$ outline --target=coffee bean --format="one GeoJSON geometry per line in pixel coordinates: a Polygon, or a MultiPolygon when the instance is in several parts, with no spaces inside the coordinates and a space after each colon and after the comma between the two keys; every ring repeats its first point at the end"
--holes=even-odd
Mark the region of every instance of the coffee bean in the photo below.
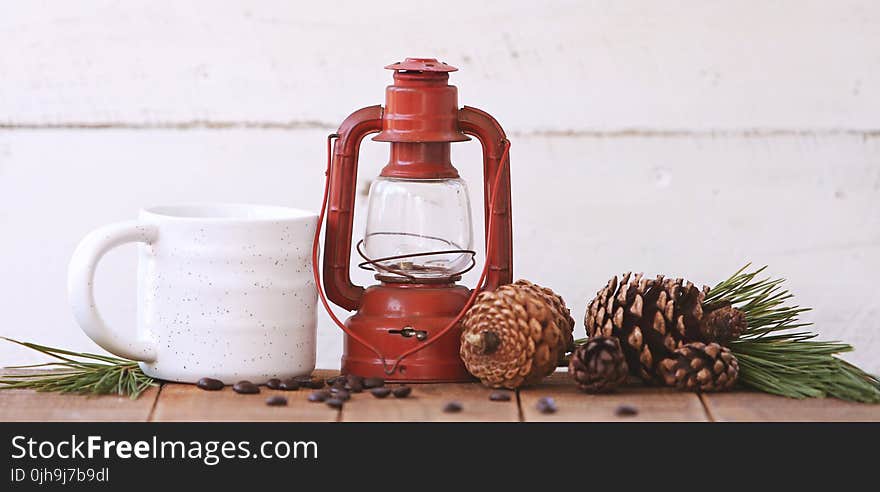
{"type": "Polygon", "coordinates": [[[327,378],[325,382],[328,386],[332,386],[337,384],[341,382],[343,385],[345,382],[345,378],[342,376],[333,376],[335,377],[327,378]]]}
{"type": "Polygon", "coordinates": [[[323,391],[316,391],[311,393],[310,393],[308,397],[308,401],[313,402],[323,402],[329,398],[329,392],[323,391]]]}
{"type": "Polygon", "coordinates": [[[489,399],[492,401],[502,402],[506,402],[511,400],[510,392],[504,391],[494,391],[489,395],[489,399]]]}
{"type": "Polygon", "coordinates": [[[246,380],[244,381],[240,381],[233,385],[233,390],[238,393],[243,394],[256,394],[260,392],[259,387],[251,382],[246,380]]]}
{"type": "Polygon", "coordinates": [[[538,400],[536,405],[536,409],[540,412],[545,414],[556,413],[557,409],[554,398],[548,397],[543,397],[538,400]]]}
{"type": "Polygon", "coordinates": [[[364,387],[364,386],[362,382],[358,380],[353,380],[355,381],[350,381],[346,386],[348,390],[354,393],[359,393],[363,391],[364,387]]]}
{"type": "Polygon", "coordinates": [[[279,395],[273,395],[266,399],[266,404],[269,406],[285,406],[288,404],[288,400],[286,397],[279,395]]]}
{"type": "Polygon", "coordinates": [[[376,377],[372,377],[363,379],[363,387],[369,389],[374,388],[383,387],[385,383],[384,379],[376,377]]]}
{"type": "Polygon", "coordinates": [[[340,409],[342,408],[344,404],[344,400],[337,398],[331,398],[327,400],[326,399],[326,404],[331,407],[333,408],[340,409]]]}
{"type": "Polygon", "coordinates": [[[279,384],[278,389],[285,391],[294,391],[300,389],[300,385],[294,378],[290,378],[283,381],[279,384]]]}
{"type": "Polygon", "coordinates": [[[334,391],[333,389],[330,389],[332,397],[334,397],[340,399],[344,401],[348,401],[351,397],[350,392],[346,390],[343,389],[334,391]]]}
{"type": "Polygon", "coordinates": [[[304,388],[319,389],[323,388],[325,384],[324,380],[320,378],[314,378],[310,375],[305,375],[301,376],[298,376],[291,378],[293,381],[297,382],[300,388],[304,388]]]}
{"type": "Polygon", "coordinates": [[[639,412],[638,408],[634,406],[626,404],[622,404],[616,408],[615,413],[618,416],[636,416],[639,412]]]}
{"type": "Polygon", "coordinates": [[[463,410],[463,405],[459,402],[455,401],[451,401],[446,404],[443,409],[443,412],[448,413],[457,413],[463,410]]]}
{"type": "Polygon", "coordinates": [[[265,384],[268,388],[275,390],[279,389],[281,384],[281,380],[277,378],[273,378],[268,380],[265,384]]]}
{"type": "Polygon", "coordinates": [[[393,395],[398,398],[405,398],[409,396],[412,392],[412,388],[408,386],[401,386],[395,387],[392,391],[393,395]]]}
{"type": "Polygon", "coordinates": [[[214,391],[222,389],[224,387],[224,383],[220,380],[209,378],[202,378],[198,380],[197,385],[198,388],[209,391],[214,391]]]}
{"type": "Polygon", "coordinates": [[[359,383],[363,384],[364,378],[361,376],[356,375],[352,374],[348,374],[347,376],[346,374],[346,382],[350,384],[355,381],[359,382],[359,383]]]}
{"type": "Polygon", "coordinates": [[[370,391],[373,396],[379,398],[386,398],[392,392],[391,388],[385,387],[378,387],[370,389],[370,391]]]}

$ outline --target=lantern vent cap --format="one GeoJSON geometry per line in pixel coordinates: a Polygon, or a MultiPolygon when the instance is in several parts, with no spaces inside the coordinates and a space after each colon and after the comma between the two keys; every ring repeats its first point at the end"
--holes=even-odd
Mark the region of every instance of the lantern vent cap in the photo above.
{"type": "Polygon", "coordinates": [[[459,69],[433,58],[414,58],[408,57],[402,62],[398,62],[384,67],[389,70],[402,71],[427,72],[444,73],[453,72],[459,69]]]}

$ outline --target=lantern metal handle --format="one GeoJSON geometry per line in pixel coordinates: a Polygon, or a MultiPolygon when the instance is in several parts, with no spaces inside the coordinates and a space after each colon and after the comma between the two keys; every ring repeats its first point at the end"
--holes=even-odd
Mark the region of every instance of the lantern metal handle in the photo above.
{"type": "Polygon", "coordinates": [[[510,167],[502,163],[509,143],[503,130],[498,122],[489,114],[473,107],[465,106],[459,110],[459,127],[463,133],[474,136],[480,141],[483,150],[484,172],[485,237],[492,237],[493,244],[489,245],[487,240],[487,253],[486,260],[488,268],[484,289],[493,290],[502,285],[511,283],[513,279],[512,222],[510,180],[510,167]],[[490,223],[493,230],[489,231],[490,223]]]}
{"type": "MultiPolygon", "coordinates": [[[[332,174],[332,142],[339,138],[339,134],[330,134],[327,140],[327,179],[325,183],[324,194],[317,224],[312,248],[313,276],[319,298],[333,322],[351,338],[375,354],[381,361],[384,373],[390,375],[397,371],[403,359],[431,345],[442,338],[452,329],[457,326],[467,311],[473,304],[480,291],[480,285],[487,285],[486,280],[491,266],[488,261],[484,264],[477,288],[473,289],[467,301],[458,314],[442,329],[429,339],[425,338],[424,343],[411,348],[398,355],[390,365],[382,352],[375,346],[355,332],[348,328],[333,312],[325,295],[320,276],[317,267],[319,256],[319,239],[322,225],[327,210],[330,185],[330,174],[332,174]]],[[[490,192],[487,196],[491,198],[488,203],[487,226],[487,245],[495,244],[493,236],[495,232],[494,221],[497,216],[494,199],[500,197],[502,177],[508,177],[508,204],[509,202],[509,175],[504,172],[509,164],[509,154],[510,142],[504,139],[500,142],[502,150],[500,156],[497,160],[498,166],[493,174],[493,182],[489,188],[490,192]]],[[[512,231],[508,226],[507,231],[512,231]]]]}
{"type": "Polygon", "coordinates": [[[338,138],[334,141],[330,171],[330,191],[325,234],[323,272],[327,297],[334,303],[348,310],[358,309],[365,288],[352,283],[349,270],[352,240],[352,229],[356,190],[358,156],[361,142],[366,135],[379,132],[382,128],[382,106],[376,105],[363,108],[354,112],[343,121],[336,134],[338,138]]]}

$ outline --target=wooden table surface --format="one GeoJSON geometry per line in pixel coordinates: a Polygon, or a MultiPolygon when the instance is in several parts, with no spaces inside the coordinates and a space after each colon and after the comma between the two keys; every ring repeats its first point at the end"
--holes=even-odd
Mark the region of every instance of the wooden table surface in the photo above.
{"type": "MultiPolygon", "coordinates": [[[[24,390],[0,390],[0,421],[344,421],[718,421],[880,421],[880,405],[857,404],[831,399],[793,400],[760,393],[741,391],[728,393],[699,395],[662,388],[628,387],[609,395],[589,395],[579,392],[564,373],[556,373],[539,386],[512,392],[510,402],[494,402],[487,399],[491,391],[477,383],[413,385],[411,397],[378,399],[367,392],[354,394],[341,411],[320,403],[312,403],[305,400],[311,390],[284,392],[262,388],[259,395],[239,395],[229,387],[217,392],[203,391],[191,385],[167,383],[149,390],[136,400],[115,396],[62,395],[24,390]],[[540,413],[535,406],[540,397],[553,397],[559,410],[552,414],[540,413]],[[273,394],[283,394],[290,401],[286,407],[269,407],[264,400],[273,394]],[[460,402],[464,409],[458,413],[443,413],[443,407],[450,401],[460,402]],[[620,405],[636,407],[638,414],[630,416],[617,416],[620,405]]],[[[335,371],[318,370],[316,376],[327,377],[335,375],[335,371]]]]}

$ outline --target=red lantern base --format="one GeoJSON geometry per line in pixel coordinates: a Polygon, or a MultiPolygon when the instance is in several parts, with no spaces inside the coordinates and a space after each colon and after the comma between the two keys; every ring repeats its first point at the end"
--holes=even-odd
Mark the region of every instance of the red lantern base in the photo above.
{"type": "MultiPolygon", "coordinates": [[[[346,326],[381,351],[389,369],[400,354],[430,340],[457,316],[465,305],[471,292],[468,288],[452,284],[441,284],[384,283],[367,288],[364,292],[359,311],[346,321],[346,326]]],[[[466,382],[474,379],[467,371],[459,356],[461,327],[456,326],[430,345],[404,358],[392,375],[386,374],[381,359],[366,347],[346,335],[342,360],[342,373],[368,377],[379,377],[391,382],[466,382]]]]}

